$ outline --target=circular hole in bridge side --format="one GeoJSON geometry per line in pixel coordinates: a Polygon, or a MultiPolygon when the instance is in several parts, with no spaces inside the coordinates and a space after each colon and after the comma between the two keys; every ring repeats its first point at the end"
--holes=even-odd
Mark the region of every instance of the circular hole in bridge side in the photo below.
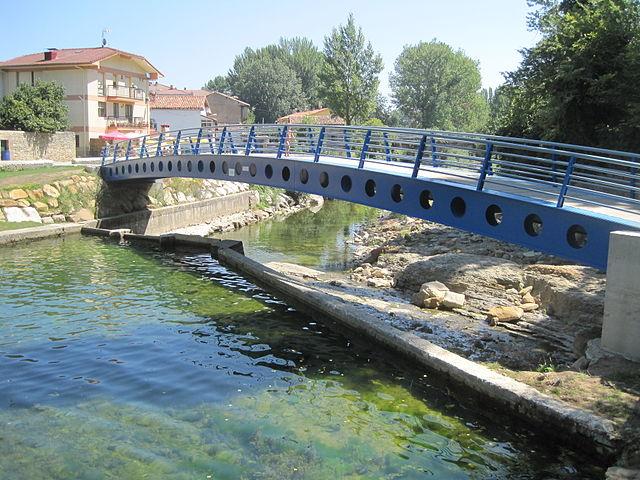
{"type": "Polygon", "coordinates": [[[222,166],[222,168],[223,174],[227,175],[229,170],[227,161],[223,161],[222,166]]]}
{"type": "Polygon", "coordinates": [[[257,168],[255,164],[253,162],[249,167],[249,172],[251,177],[255,177],[257,173],[257,168]]]}
{"type": "Polygon", "coordinates": [[[536,214],[529,214],[524,221],[524,228],[527,234],[531,236],[538,236],[542,231],[543,227],[543,223],[540,217],[536,214]]]}
{"type": "Polygon", "coordinates": [[[191,172],[192,170],[192,162],[189,160],[187,163],[187,168],[188,172],[191,172]]]}
{"type": "Polygon", "coordinates": [[[290,177],[290,171],[289,167],[285,166],[282,170],[282,179],[285,181],[289,181],[290,177]]]}
{"type": "Polygon", "coordinates": [[[135,173],[139,173],[139,164],[136,163],[134,168],[135,172],[135,173]]]}
{"type": "Polygon", "coordinates": [[[113,176],[113,169],[110,167],[108,170],[108,176],[111,176],[109,177],[113,176]]]}
{"type": "Polygon", "coordinates": [[[241,175],[241,174],[243,170],[242,164],[239,162],[237,162],[235,166],[235,172],[237,176],[241,175]]]}
{"type": "Polygon", "coordinates": [[[433,206],[434,200],[433,196],[431,191],[427,190],[423,190],[420,195],[419,199],[420,201],[420,205],[425,209],[429,209],[433,206]]]}
{"type": "Polygon", "coordinates": [[[303,168],[300,172],[300,180],[302,184],[307,184],[307,183],[309,179],[309,174],[307,170],[303,168]]]}
{"type": "Polygon", "coordinates": [[[168,161],[167,164],[167,169],[170,173],[172,171],[173,167],[172,161],[168,161]]]}
{"type": "Polygon", "coordinates": [[[161,160],[158,164],[158,169],[161,173],[163,171],[164,167],[164,165],[162,161],[161,160]]]}
{"type": "Polygon", "coordinates": [[[150,168],[151,172],[154,172],[155,170],[155,163],[153,162],[150,163],[150,168]]]}
{"type": "Polygon", "coordinates": [[[182,170],[182,162],[179,160],[177,163],[177,169],[180,173],[182,170]]]}
{"type": "Polygon", "coordinates": [[[273,168],[269,163],[265,168],[265,175],[267,179],[271,179],[273,175],[273,168]]]}
{"type": "Polygon", "coordinates": [[[367,196],[372,197],[376,195],[376,183],[374,180],[370,179],[366,181],[365,186],[365,192],[367,196]]]}
{"type": "Polygon", "coordinates": [[[395,184],[392,188],[391,193],[391,197],[394,202],[398,203],[402,201],[404,197],[404,193],[402,188],[400,184],[395,184]]]}
{"type": "Polygon", "coordinates": [[[203,172],[204,170],[204,164],[202,160],[199,160],[197,166],[199,172],[203,172]]]}
{"type": "Polygon", "coordinates": [[[125,173],[125,166],[123,166],[125,165],[121,166],[121,174],[124,175],[125,173]]]}
{"type": "Polygon", "coordinates": [[[498,205],[492,204],[487,208],[485,213],[485,217],[488,223],[492,226],[496,226],[502,223],[503,218],[503,214],[502,210],[498,205]]]}
{"type": "Polygon", "coordinates": [[[319,180],[320,184],[323,188],[327,188],[329,184],[329,176],[327,172],[322,172],[320,175],[319,180]]]}
{"type": "Polygon", "coordinates": [[[131,174],[132,172],[132,165],[128,165],[127,168],[128,174],[131,174]]]}
{"type": "Polygon", "coordinates": [[[570,227],[567,232],[567,240],[570,246],[576,249],[583,248],[587,243],[588,235],[585,229],[580,225],[575,224],[570,227]]]}
{"type": "Polygon", "coordinates": [[[344,175],[341,180],[341,187],[344,192],[348,192],[351,190],[352,186],[352,181],[350,177],[348,175],[344,175]]]}
{"type": "Polygon", "coordinates": [[[214,161],[210,161],[209,168],[211,173],[214,173],[215,171],[215,163],[214,161]]]}
{"type": "Polygon", "coordinates": [[[451,211],[454,216],[459,218],[460,217],[464,216],[464,215],[466,211],[466,203],[463,198],[459,197],[455,197],[451,202],[451,211]]]}
{"type": "Polygon", "coordinates": [[[145,174],[147,170],[147,165],[148,164],[144,163],[142,165],[142,170],[145,174]]]}

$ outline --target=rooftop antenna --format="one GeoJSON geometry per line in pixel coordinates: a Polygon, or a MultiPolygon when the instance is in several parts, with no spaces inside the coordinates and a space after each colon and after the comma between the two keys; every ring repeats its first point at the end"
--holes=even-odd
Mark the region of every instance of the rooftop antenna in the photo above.
{"type": "Polygon", "coordinates": [[[102,31],[102,40],[101,42],[103,47],[107,45],[106,34],[108,34],[111,32],[109,28],[104,28],[102,31]]]}

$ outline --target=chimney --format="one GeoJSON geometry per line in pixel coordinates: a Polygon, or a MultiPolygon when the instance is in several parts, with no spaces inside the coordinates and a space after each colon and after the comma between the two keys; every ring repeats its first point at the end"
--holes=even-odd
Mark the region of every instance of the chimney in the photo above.
{"type": "Polygon", "coordinates": [[[55,48],[49,48],[48,50],[44,52],[44,60],[47,61],[55,60],[57,58],[58,54],[58,50],[55,48]]]}

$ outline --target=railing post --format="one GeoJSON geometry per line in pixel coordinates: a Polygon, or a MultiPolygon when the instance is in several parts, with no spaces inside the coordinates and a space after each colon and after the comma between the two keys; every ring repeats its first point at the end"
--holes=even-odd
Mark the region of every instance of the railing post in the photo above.
{"type": "Polygon", "coordinates": [[[201,142],[202,138],[203,130],[201,127],[198,132],[195,149],[195,155],[199,155],[200,151],[201,142]]]}
{"type": "Polygon", "coordinates": [[[571,156],[568,163],[563,182],[558,198],[557,205],[558,209],[559,208],[563,207],[565,198],[570,182],[576,160],[575,156],[571,156]]]}
{"type": "Polygon", "coordinates": [[[156,152],[156,157],[162,156],[162,145],[164,138],[164,133],[160,133],[158,140],[156,152]]]}
{"type": "MultiPolygon", "coordinates": [[[[637,178],[638,170],[637,166],[632,166],[630,172],[632,176],[630,183],[631,188],[630,191],[630,196],[632,199],[636,199],[636,190],[635,190],[637,183],[637,178]]],[[[636,158],[634,160],[636,164],[637,164],[640,159],[636,158]]]]}
{"type": "Polygon", "coordinates": [[[210,130],[209,132],[208,130],[207,135],[211,152],[211,154],[215,154],[215,150],[214,141],[210,130]]]}
{"type": "Polygon", "coordinates": [[[435,138],[432,136],[430,140],[431,147],[432,165],[434,167],[438,167],[437,151],[435,138]]]}
{"type": "Polygon", "coordinates": [[[321,153],[323,145],[323,143],[325,135],[325,128],[323,125],[320,130],[318,138],[318,140],[315,151],[314,162],[318,164],[321,153]]]}
{"type": "Polygon", "coordinates": [[[366,156],[367,156],[369,144],[371,136],[372,133],[370,129],[366,132],[365,136],[361,151],[360,160],[358,168],[361,169],[363,168],[366,156]]]}
{"type": "Polygon", "coordinates": [[[552,161],[552,182],[556,183],[557,179],[557,174],[556,176],[557,168],[557,155],[555,151],[557,147],[553,147],[554,152],[551,159],[552,161]]]}
{"type": "Polygon", "coordinates": [[[113,148],[114,146],[113,162],[115,163],[117,160],[117,156],[118,144],[119,142],[115,143],[114,142],[113,148]]]}
{"type": "Polygon", "coordinates": [[[288,133],[288,125],[284,125],[284,126],[281,131],[280,136],[277,154],[276,158],[280,159],[281,158],[283,153],[284,153],[285,143],[285,139],[288,133]]]}
{"type": "Polygon", "coordinates": [[[309,153],[313,154],[315,151],[315,149],[313,139],[313,135],[311,127],[308,127],[309,148],[309,153]]]}
{"type": "Polygon", "coordinates": [[[344,143],[345,147],[346,155],[347,158],[351,158],[351,150],[349,138],[347,128],[343,129],[344,139],[344,143]]]}
{"type": "Polygon", "coordinates": [[[229,131],[227,133],[228,136],[231,149],[231,151],[233,154],[237,154],[237,149],[233,140],[232,133],[233,132],[229,131]]]}
{"type": "Polygon", "coordinates": [[[218,155],[221,155],[223,152],[225,139],[227,131],[227,127],[224,127],[222,132],[220,140],[218,146],[218,155]]]}
{"type": "Polygon", "coordinates": [[[108,148],[106,144],[105,144],[102,149],[102,161],[101,165],[104,165],[106,160],[106,157],[108,153],[108,148]]]}
{"type": "Polygon", "coordinates": [[[412,174],[412,178],[417,178],[426,146],[427,139],[427,135],[422,135],[420,143],[417,151],[412,174]]]}
{"type": "Polygon", "coordinates": [[[130,155],[131,151],[131,140],[128,140],[127,145],[126,154],[125,156],[125,160],[129,160],[130,155]]]}
{"type": "Polygon", "coordinates": [[[247,139],[247,142],[245,150],[245,154],[247,157],[250,153],[252,144],[254,140],[255,134],[255,125],[252,125],[247,139]]]}
{"type": "Polygon", "coordinates": [[[174,145],[174,150],[173,154],[177,156],[178,155],[179,155],[181,136],[181,130],[179,130],[176,137],[174,145]]]}
{"type": "Polygon", "coordinates": [[[143,158],[146,148],[146,141],[147,137],[145,136],[144,135],[140,149],[139,156],[139,158],[143,158]]]}
{"type": "Polygon", "coordinates": [[[190,149],[191,154],[194,155],[195,153],[195,145],[193,141],[191,136],[190,135],[186,138],[188,138],[190,149]]]}
{"type": "Polygon", "coordinates": [[[489,142],[486,145],[485,156],[482,164],[481,169],[476,188],[477,191],[482,191],[484,187],[485,180],[487,175],[491,170],[491,157],[493,149],[493,143],[489,142]]]}
{"type": "Polygon", "coordinates": [[[389,140],[388,133],[383,131],[383,135],[384,143],[386,160],[387,162],[391,162],[391,153],[389,144],[389,140]]]}

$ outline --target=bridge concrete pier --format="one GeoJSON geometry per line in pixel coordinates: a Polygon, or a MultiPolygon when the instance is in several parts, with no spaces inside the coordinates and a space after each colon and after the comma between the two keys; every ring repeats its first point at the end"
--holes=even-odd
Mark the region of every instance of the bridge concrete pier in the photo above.
{"type": "Polygon", "coordinates": [[[630,360],[640,361],[640,232],[634,231],[614,231],[610,235],[608,258],[607,278],[601,347],[607,351],[621,355],[630,360]]]}

